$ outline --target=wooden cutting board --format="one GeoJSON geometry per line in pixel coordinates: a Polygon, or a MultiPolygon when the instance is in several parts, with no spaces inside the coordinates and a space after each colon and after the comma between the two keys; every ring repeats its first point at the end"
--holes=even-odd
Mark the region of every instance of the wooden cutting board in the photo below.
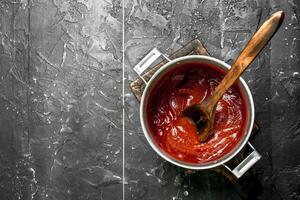
{"type": "MultiPolygon", "coordinates": [[[[245,173],[239,180],[229,171],[223,166],[220,166],[209,170],[201,170],[201,173],[209,173],[216,172],[224,176],[233,184],[237,191],[243,199],[251,199],[253,192],[257,192],[259,186],[256,177],[250,172],[245,173]]],[[[199,39],[195,39],[186,44],[185,46],[170,55],[169,57],[171,60],[180,57],[188,55],[205,55],[209,56],[208,52],[199,39]]],[[[130,87],[132,92],[135,96],[138,101],[140,101],[145,87],[145,82],[139,77],[130,83],[130,87]]],[[[165,60],[154,66],[147,72],[142,76],[144,80],[148,81],[156,71],[166,63],[169,62],[165,60]]],[[[245,148],[240,153],[235,156],[232,160],[227,163],[230,166],[235,166],[241,162],[245,157],[245,148]]],[[[253,130],[251,134],[251,138],[259,132],[259,127],[257,122],[255,122],[253,130]]],[[[195,170],[188,170],[188,173],[199,173],[195,170]]]]}

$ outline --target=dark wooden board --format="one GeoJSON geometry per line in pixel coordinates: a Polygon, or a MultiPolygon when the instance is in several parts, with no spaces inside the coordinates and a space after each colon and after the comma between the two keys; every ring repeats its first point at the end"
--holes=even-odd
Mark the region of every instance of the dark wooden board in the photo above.
{"type": "MultiPolygon", "coordinates": [[[[243,199],[251,199],[252,195],[258,187],[257,182],[255,176],[250,172],[245,173],[242,178],[238,179],[229,171],[223,166],[221,166],[208,170],[201,170],[200,174],[201,173],[218,173],[226,177],[235,187],[237,191],[243,199]]],[[[200,40],[196,39],[186,44],[186,45],[169,56],[170,59],[173,59],[187,55],[210,55],[206,49],[203,45],[200,40]]],[[[141,77],[139,77],[132,82],[131,81],[130,87],[132,92],[135,96],[138,101],[140,101],[144,90],[145,84],[141,77]]],[[[155,72],[168,61],[165,60],[154,66],[147,72],[142,76],[144,80],[148,81],[155,72]]],[[[245,149],[243,149],[237,156],[227,163],[228,165],[235,166],[239,164],[246,156],[245,149]]],[[[258,133],[259,129],[258,123],[255,122],[253,130],[250,137],[252,137],[258,133]]],[[[197,173],[200,171],[192,170],[187,170],[187,173],[197,173]]]]}

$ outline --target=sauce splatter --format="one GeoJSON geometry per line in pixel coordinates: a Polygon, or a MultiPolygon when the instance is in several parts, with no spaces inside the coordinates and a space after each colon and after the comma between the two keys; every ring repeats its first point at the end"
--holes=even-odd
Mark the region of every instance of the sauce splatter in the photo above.
{"type": "Polygon", "coordinates": [[[223,72],[211,65],[200,63],[185,63],[176,70],[171,71],[163,77],[163,81],[156,85],[152,91],[147,109],[147,118],[149,125],[150,131],[161,148],[170,155],[182,161],[194,163],[203,163],[217,160],[225,155],[229,152],[237,145],[243,134],[247,116],[246,113],[246,105],[240,92],[238,87],[235,85],[228,90],[219,101],[217,105],[215,117],[215,127],[209,139],[204,143],[199,143],[197,136],[197,130],[192,121],[181,114],[183,110],[189,106],[201,101],[210,96],[224,76],[223,72]]]}

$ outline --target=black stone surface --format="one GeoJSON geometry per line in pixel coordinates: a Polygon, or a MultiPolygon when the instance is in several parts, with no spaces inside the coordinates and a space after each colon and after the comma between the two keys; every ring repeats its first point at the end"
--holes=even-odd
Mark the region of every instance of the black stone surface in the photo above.
{"type": "Polygon", "coordinates": [[[121,30],[121,21],[117,18],[114,4],[103,1],[76,1],[54,0],[12,1],[0,1],[1,10],[0,47],[1,82],[0,87],[0,143],[0,199],[62,199],[122,199],[122,148],[120,144],[122,137],[122,106],[121,97],[122,91],[121,44],[122,37],[121,30]]]}
{"type": "Polygon", "coordinates": [[[179,48],[192,39],[199,37],[211,55],[231,64],[262,21],[277,10],[284,10],[287,16],[281,28],[269,44],[243,76],[247,82],[253,94],[256,108],[256,118],[260,123],[261,131],[250,141],[264,157],[251,169],[257,181],[252,183],[257,189],[253,199],[300,199],[300,72],[300,23],[300,0],[131,0],[28,0],[1,0],[0,6],[0,200],[93,199],[139,199],[186,200],[242,199],[229,181],[218,174],[208,173],[200,173],[191,174],[161,159],[149,146],[142,132],[139,120],[139,105],[129,88],[129,83],[137,77],[132,68],[137,64],[148,51],[155,47],[168,54],[179,48]],[[124,22],[124,61],[122,58],[122,30],[124,22]],[[125,106],[122,101],[122,89],[125,85],[125,106]],[[121,20],[124,8],[125,20],[121,20]],[[122,113],[125,108],[124,124],[122,113]],[[125,62],[125,72],[121,67],[125,62]],[[123,128],[125,128],[125,138],[123,138],[123,128]],[[123,71],[126,77],[123,82],[123,71]],[[121,156],[125,152],[125,159],[121,156]]]}

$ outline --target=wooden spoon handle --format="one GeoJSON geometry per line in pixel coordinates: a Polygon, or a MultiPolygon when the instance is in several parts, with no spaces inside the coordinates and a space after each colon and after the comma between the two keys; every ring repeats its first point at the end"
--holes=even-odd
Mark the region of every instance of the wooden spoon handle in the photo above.
{"type": "Polygon", "coordinates": [[[278,11],[271,16],[268,20],[266,20],[256,33],[253,36],[243,50],[221,82],[217,87],[214,92],[210,97],[205,100],[202,105],[205,105],[207,109],[212,111],[216,105],[218,101],[229,88],[231,87],[244,71],[252,62],[276,32],[282,23],[284,18],[284,11],[278,11]]]}

